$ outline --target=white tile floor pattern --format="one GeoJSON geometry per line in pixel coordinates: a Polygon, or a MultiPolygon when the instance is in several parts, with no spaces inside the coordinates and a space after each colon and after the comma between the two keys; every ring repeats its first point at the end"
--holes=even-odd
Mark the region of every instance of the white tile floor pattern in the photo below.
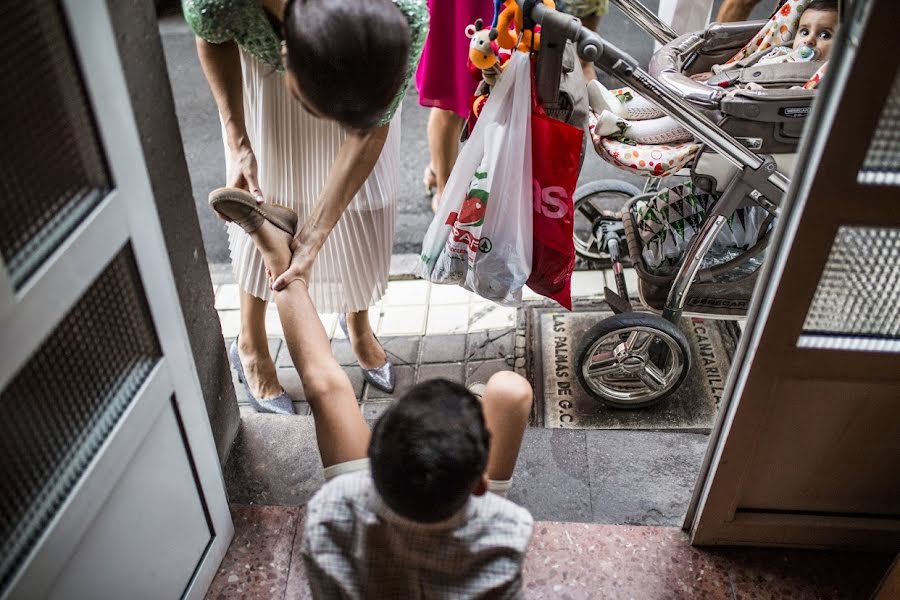
{"type": "MultiPolygon", "coordinates": [[[[370,319],[376,334],[381,336],[458,334],[516,327],[516,307],[503,307],[486,300],[458,286],[439,285],[420,280],[390,281],[385,297],[370,310],[370,319]]],[[[232,282],[216,285],[215,306],[219,314],[224,337],[231,338],[238,334],[240,324],[238,286],[232,282]]],[[[615,286],[611,271],[579,271],[574,273],[572,281],[573,298],[602,296],[604,285],[615,286]]],[[[267,332],[270,337],[281,337],[282,330],[274,304],[270,304],[266,320],[267,332]]],[[[329,336],[343,338],[335,314],[321,314],[321,319],[329,336]]],[[[625,269],[630,293],[635,294],[636,279],[632,269],[625,269]]],[[[543,298],[526,288],[523,294],[524,302],[543,298]]]]}

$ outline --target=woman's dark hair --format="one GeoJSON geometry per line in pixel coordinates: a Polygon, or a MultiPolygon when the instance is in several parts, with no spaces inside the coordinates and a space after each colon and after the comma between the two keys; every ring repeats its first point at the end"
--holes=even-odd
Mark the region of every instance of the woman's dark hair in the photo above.
{"type": "Polygon", "coordinates": [[[296,78],[304,99],[318,113],[353,128],[364,129],[374,126],[386,114],[406,78],[411,41],[410,29],[405,14],[390,0],[289,0],[284,13],[283,27],[287,56],[287,67],[296,78]]]}
{"type": "Polygon", "coordinates": [[[462,385],[437,378],[417,385],[385,412],[374,426],[369,451],[372,476],[377,491],[388,507],[403,517],[420,522],[436,522],[448,518],[463,506],[483,474],[487,463],[490,441],[479,400],[462,385]]]}

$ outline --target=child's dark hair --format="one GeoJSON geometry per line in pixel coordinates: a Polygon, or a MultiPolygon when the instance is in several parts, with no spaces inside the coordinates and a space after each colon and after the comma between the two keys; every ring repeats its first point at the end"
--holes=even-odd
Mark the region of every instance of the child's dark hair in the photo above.
{"type": "Polygon", "coordinates": [[[462,385],[437,378],[415,386],[383,414],[374,426],[369,451],[372,475],[376,489],[388,507],[403,517],[420,522],[437,522],[450,517],[464,505],[482,476],[487,464],[490,440],[479,400],[462,385]]]}
{"type": "Polygon", "coordinates": [[[839,12],[839,0],[813,0],[804,8],[803,12],[810,11],[830,11],[839,12]]]}
{"type": "Polygon", "coordinates": [[[377,124],[387,112],[406,78],[412,35],[405,14],[390,0],[289,0],[285,8],[283,27],[287,58],[287,67],[296,78],[305,100],[320,114],[352,128],[367,129],[377,124]]]}

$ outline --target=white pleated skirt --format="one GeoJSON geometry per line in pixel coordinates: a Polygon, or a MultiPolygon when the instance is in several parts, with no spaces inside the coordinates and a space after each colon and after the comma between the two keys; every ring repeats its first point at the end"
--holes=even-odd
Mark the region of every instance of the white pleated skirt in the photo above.
{"type": "MultiPolygon", "coordinates": [[[[337,123],[312,117],[290,94],[281,74],[242,50],[245,120],[249,138],[257,159],[259,183],[267,202],[285,205],[297,211],[302,222],[313,210],[346,133],[337,123]]],[[[400,144],[400,113],[399,109],[391,123],[386,143],[376,166],[331,233],[315,261],[309,283],[312,300],[320,312],[354,312],[367,309],[382,297],[387,287],[394,234],[395,200],[398,191],[400,144]]],[[[236,225],[228,224],[228,232],[232,265],[238,285],[253,296],[267,300],[272,298],[262,259],[251,239],[236,225]]]]}

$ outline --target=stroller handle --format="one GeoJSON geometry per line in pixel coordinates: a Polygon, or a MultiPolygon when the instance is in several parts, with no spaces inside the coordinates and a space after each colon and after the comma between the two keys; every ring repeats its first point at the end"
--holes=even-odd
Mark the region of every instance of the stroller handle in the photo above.
{"type": "Polygon", "coordinates": [[[746,173],[763,195],[775,204],[780,204],[782,194],[789,186],[790,180],[775,169],[775,162],[761,158],[720,128],[695,107],[640,68],[637,60],[611,43],[605,41],[594,32],[582,26],[577,18],[557,12],[534,0],[515,0],[522,6],[530,11],[531,20],[542,25],[543,33],[557,32],[576,43],[578,55],[583,59],[592,62],[606,73],[619,79],[653,103],[739,169],[746,173]]]}
{"type": "Polygon", "coordinates": [[[664,22],[654,13],[648,9],[641,3],[635,0],[611,0],[623,13],[649,33],[661,44],[664,45],[676,39],[678,35],[669,25],[664,22]]]}

